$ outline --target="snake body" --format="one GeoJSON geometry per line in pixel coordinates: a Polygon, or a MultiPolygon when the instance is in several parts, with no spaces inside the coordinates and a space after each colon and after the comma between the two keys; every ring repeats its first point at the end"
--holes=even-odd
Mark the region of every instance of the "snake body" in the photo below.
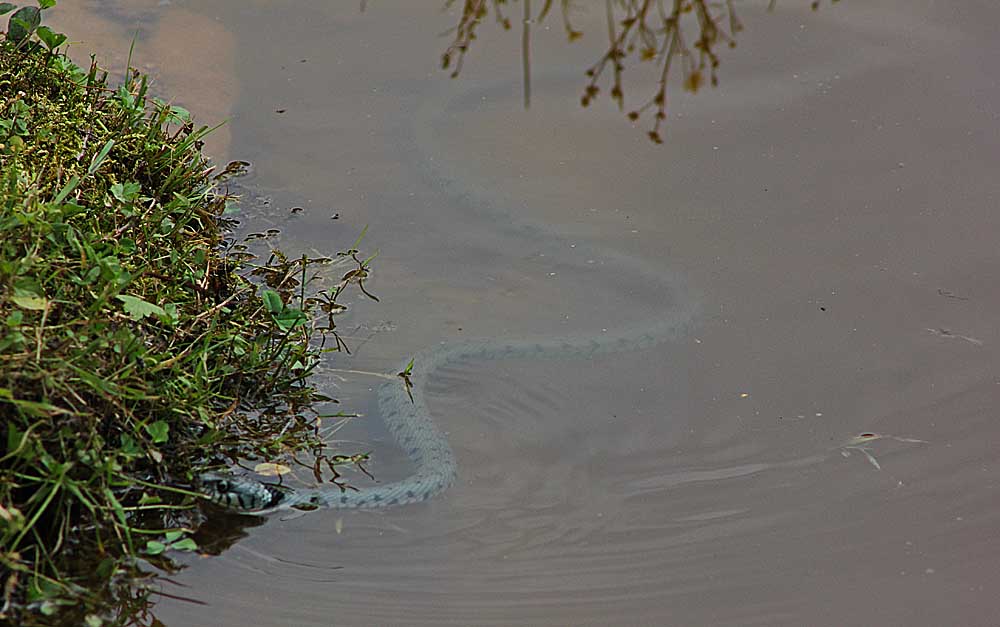
{"type": "MultiPolygon", "coordinates": [[[[424,501],[444,491],[454,483],[457,473],[456,459],[446,436],[435,424],[425,399],[424,388],[436,370],[447,364],[469,359],[544,358],[584,359],[602,354],[639,350],[669,340],[694,316],[699,306],[683,291],[681,278],[629,256],[590,252],[603,265],[636,280],[650,292],[665,290],[664,301],[652,319],[632,326],[619,326],[591,334],[559,338],[547,337],[509,341],[494,339],[473,340],[437,346],[417,354],[412,362],[412,401],[401,381],[384,384],[377,392],[377,407],[388,430],[412,462],[412,473],[403,479],[366,488],[344,490],[333,484],[304,489],[292,489],[262,483],[250,478],[212,474],[201,477],[201,491],[217,504],[240,511],[264,513],[296,507],[379,508],[424,501]]],[[[554,245],[553,236],[532,224],[520,224],[517,217],[464,189],[459,190],[455,181],[446,179],[434,164],[438,162],[424,153],[424,146],[429,144],[430,124],[415,124],[409,148],[415,155],[414,162],[429,170],[424,173],[432,185],[448,190],[454,199],[467,205],[471,211],[485,215],[500,230],[514,231],[521,242],[535,241],[544,249],[554,245]]]]}

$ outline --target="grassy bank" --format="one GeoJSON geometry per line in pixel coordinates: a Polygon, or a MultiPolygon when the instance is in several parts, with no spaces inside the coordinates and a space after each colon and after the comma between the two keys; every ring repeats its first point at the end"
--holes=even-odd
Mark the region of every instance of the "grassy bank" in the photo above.
{"type": "Polygon", "coordinates": [[[313,259],[289,259],[276,250],[266,261],[254,258],[226,238],[228,198],[199,147],[208,128],[195,128],[186,111],[149,97],[146,78],[131,70],[122,85],[112,87],[96,64],[82,70],[57,51],[62,36],[39,27],[39,20],[54,2],[44,2],[41,11],[17,11],[0,46],[0,429],[0,621],[99,625],[114,622],[101,609],[109,599],[131,598],[144,561],[163,566],[169,549],[196,550],[191,534],[201,519],[192,485],[197,473],[242,459],[275,460],[293,451],[318,448],[312,402],[320,398],[306,380],[320,353],[314,335],[333,333],[331,313],[340,291],[310,299],[306,288],[313,259]]]}

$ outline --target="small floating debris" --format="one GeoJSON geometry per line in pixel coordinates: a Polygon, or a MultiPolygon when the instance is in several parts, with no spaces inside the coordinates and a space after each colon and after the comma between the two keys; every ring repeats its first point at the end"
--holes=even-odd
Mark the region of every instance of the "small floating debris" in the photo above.
{"type": "Polygon", "coordinates": [[[961,335],[952,333],[950,330],[943,328],[926,328],[925,330],[940,337],[946,338],[963,340],[977,346],[983,346],[983,341],[969,336],[961,335]]]}
{"type": "Polygon", "coordinates": [[[254,468],[254,472],[263,476],[279,476],[287,474],[291,472],[291,468],[285,465],[281,464],[267,462],[258,464],[254,468]]]}
{"type": "Polygon", "coordinates": [[[851,438],[841,446],[841,454],[845,457],[850,457],[852,451],[857,451],[863,454],[874,467],[878,470],[882,469],[880,464],[871,451],[867,444],[880,440],[886,439],[906,443],[927,443],[926,440],[896,436],[871,432],[865,432],[851,438]]]}
{"type": "Polygon", "coordinates": [[[946,298],[965,301],[969,300],[969,298],[957,295],[949,290],[939,288],[937,291],[938,294],[946,298]]]}
{"type": "Polygon", "coordinates": [[[228,163],[222,171],[214,177],[214,180],[219,181],[246,175],[250,170],[252,166],[251,161],[235,160],[228,163]]]}

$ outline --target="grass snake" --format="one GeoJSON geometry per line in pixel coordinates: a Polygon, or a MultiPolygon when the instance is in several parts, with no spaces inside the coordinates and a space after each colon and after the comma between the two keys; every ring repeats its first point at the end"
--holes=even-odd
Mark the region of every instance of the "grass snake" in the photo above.
{"type": "MultiPolygon", "coordinates": [[[[286,488],[263,483],[250,478],[223,474],[206,474],[201,477],[200,490],[216,503],[237,511],[265,513],[297,507],[380,508],[424,501],[446,490],[456,480],[458,469],[455,456],[446,436],[434,422],[425,398],[424,389],[436,370],[450,363],[468,359],[545,358],[586,359],[597,355],[637,350],[667,341],[676,335],[696,313],[698,307],[677,276],[632,257],[609,252],[591,253],[604,266],[640,282],[645,288],[665,290],[667,294],[652,319],[630,326],[613,328],[590,334],[559,338],[547,337],[509,341],[497,339],[474,340],[442,345],[416,354],[410,375],[414,383],[411,400],[401,382],[387,382],[377,391],[377,408],[388,430],[412,463],[412,472],[404,479],[370,487],[345,491],[333,483],[311,488],[286,488]]],[[[548,249],[559,243],[558,237],[531,224],[518,224],[516,216],[463,189],[435,169],[423,172],[431,184],[447,190],[450,196],[474,212],[482,214],[496,227],[514,232],[523,240],[534,240],[548,249]]],[[[417,124],[410,128],[409,149],[417,153],[412,160],[426,168],[437,168],[438,161],[423,154],[432,130],[430,124],[417,124]]]]}

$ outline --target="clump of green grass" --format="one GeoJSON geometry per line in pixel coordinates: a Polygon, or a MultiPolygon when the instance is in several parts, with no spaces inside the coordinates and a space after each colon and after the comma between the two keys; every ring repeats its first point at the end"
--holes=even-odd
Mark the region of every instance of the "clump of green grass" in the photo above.
{"type": "Polygon", "coordinates": [[[322,301],[306,297],[313,259],[289,259],[277,251],[263,262],[231,249],[224,212],[229,201],[200,150],[207,128],[196,128],[185,110],[148,96],[146,78],[130,68],[123,84],[113,89],[95,63],[85,72],[56,50],[64,36],[40,29],[40,12],[55,3],[48,0],[33,11],[17,11],[0,46],[0,581],[0,620],[49,621],[98,625],[109,619],[98,610],[103,591],[130,600],[138,556],[155,563],[167,549],[195,550],[190,534],[198,521],[191,484],[201,470],[239,459],[268,459],[321,446],[311,403],[323,399],[306,382],[321,349],[314,340],[315,331],[333,332],[332,316],[325,326],[314,323],[313,308],[334,311],[339,290],[322,301]]]}

